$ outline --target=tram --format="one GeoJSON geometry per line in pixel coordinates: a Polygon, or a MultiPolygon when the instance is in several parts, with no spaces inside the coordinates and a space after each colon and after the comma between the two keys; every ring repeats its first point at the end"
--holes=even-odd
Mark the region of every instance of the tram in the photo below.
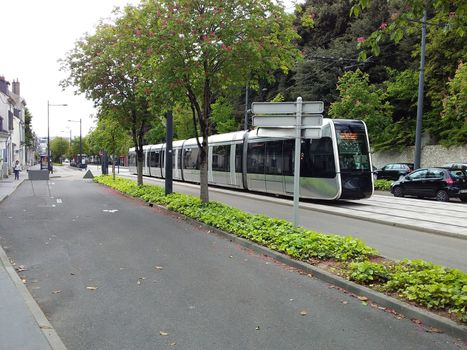
{"type": "MultiPolygon", "coordinates": [[[[328,200],[369,198],[373,193],[374,187],[367,129],[364,121],[331,119],[323,118],[322,137],[318,139],[302,139],[300,160],[300,198],[328,200]]],[[[258,134],[258,129],[209,136],[208,141],[208,183],[212,185],[257,192],[288,196],[293,196],[294,178],[294,160],[295,138],[286,137],[263,137],[258,134]]],[[[173,142],[173,180],[199,183],[200,174],[199,150],[195,138],[173,142]]],[[[165,178],[165,144],[144,145],[143,175],[161,178],[165,178]]],[[[132,147],[129,151],[129,172],[136,174],[136,151],[132,147]]]]}

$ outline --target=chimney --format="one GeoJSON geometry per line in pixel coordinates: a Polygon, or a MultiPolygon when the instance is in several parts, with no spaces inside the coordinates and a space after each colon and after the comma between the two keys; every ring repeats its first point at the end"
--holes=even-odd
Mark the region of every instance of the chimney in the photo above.
{"type": "Polygon", "coordinates": [[[18,78],[15,82],[13,79],[12,88],[12,92],[18,96],[20,96],[20,84],[18,78]]]}
{"type": "Polygon", "coordinates": [[[11,84],[7,81],[6,81],[4,76],[0,76],[0,92],[5,93],[3,94],[8,95],[8,85],[11,84]]]}

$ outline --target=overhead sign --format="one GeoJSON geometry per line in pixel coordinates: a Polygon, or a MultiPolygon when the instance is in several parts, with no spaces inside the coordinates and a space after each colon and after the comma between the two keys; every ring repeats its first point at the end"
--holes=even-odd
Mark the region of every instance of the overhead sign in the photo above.
{"type": "Polygon", "coordinates": [[[301,141],[302,136],[309,139],[318,139],[322,137],[322,130],[323,118],[321,114],[324,110],[324,103],[320,101],[302,102],[302,98],[298,97],[296,102],[283,102],[279,103],[269,102],[255,102],[252,104],[253,124],[256,128],[257,136],[276,138],[282,138],[291,137],[295,138],[294,159],[294,223],[298,227],[299,197],[300,169],[301,141]]]}
{"type": "MultiPolygon", "coordinates": [[[[253,126],[258,127],[297,127],[297,119],[296,115],[267,115],[269,116],[261,115],[254,115],[253,118],[253,126]]],[[[302,127],[313,126],[321,126],[323,121],[323,116],[320,114],[315,114],[311,115],[307,115],[301,117],[301,122],[302,127]]]]}
{"type": "MultiPolygon", "coordinates": [[[[297,111],[297,102],[254,102],[251,109],[253,114],[295,114],[297,111]]],[[[324,101],[306,101],[302,103],[302,114],[320,114],[324,112],[324,101]]]]}

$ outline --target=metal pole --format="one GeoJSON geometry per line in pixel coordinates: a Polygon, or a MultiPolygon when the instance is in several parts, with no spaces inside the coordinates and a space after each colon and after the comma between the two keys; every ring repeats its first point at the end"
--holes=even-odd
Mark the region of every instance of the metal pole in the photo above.
{"type": "Polygon", "coordinates": [[[299,224],[299,194],[300,170],[301,148],[301,136],[302,102],[302,98],[298,96],[296,106],[296,129],[295,146],[294,169],[294,207],[293,211],[294,221],[294,225],[297,227],[299,224]]]}
{"type": "Polygon", "coordinates": [[[425,60],[426,32],[426,17],[427,19],[426,8],[423,13],[422,26],[422,32],[420,60],[419,84],[418,89],[417,116],[416,127],[415,150],[414,168],[416,169],[420,168],[421,158],[421,147],[422,125],[423,112],[424,88],[424,82],[425,60]]]}
{"type": "Polygon", "coordinates": [[[167,123],[166,144],[166,153],[165,176],[165,194],[167,195],[172,193],[173,189],[173,174],[172,170],[173,160],[173,120],[172,111],[168,111],[166,114],[167,123]]]}
{"type": "Polygon", "coordinates": [[[47,165],[48,165],[47,169],[50,173],[50,137],[49,118],[49,102],[47,99],[47,129],[48,133],[47,142],[47,160],[48,158],[47,165]]]}
{"type": "Polygon", "coordinates": [[[83,155],[82,148],[82,120],[80,117],[80,150],[79,165],[80,163],[79,168],[82,168],[82,153],[83,155]]]}
{"type": "Polygon", "coordinates": [[[248,82],[245,88],[245,104],[244,121],[244,129],[245,131],[248,130],[248,105],[249,89],[248,82]]]}

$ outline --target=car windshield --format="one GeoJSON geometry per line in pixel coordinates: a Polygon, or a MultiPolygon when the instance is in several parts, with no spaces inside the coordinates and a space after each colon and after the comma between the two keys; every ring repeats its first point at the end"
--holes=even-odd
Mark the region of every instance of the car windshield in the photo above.
{"type": "Polygon", "coordinates": [[[452,178],[456,181],[463,180],[464,182],[467,178],[467,177],[466,173],[459,169],[457,170],[451,170],[449,171],[452,178]]]}

